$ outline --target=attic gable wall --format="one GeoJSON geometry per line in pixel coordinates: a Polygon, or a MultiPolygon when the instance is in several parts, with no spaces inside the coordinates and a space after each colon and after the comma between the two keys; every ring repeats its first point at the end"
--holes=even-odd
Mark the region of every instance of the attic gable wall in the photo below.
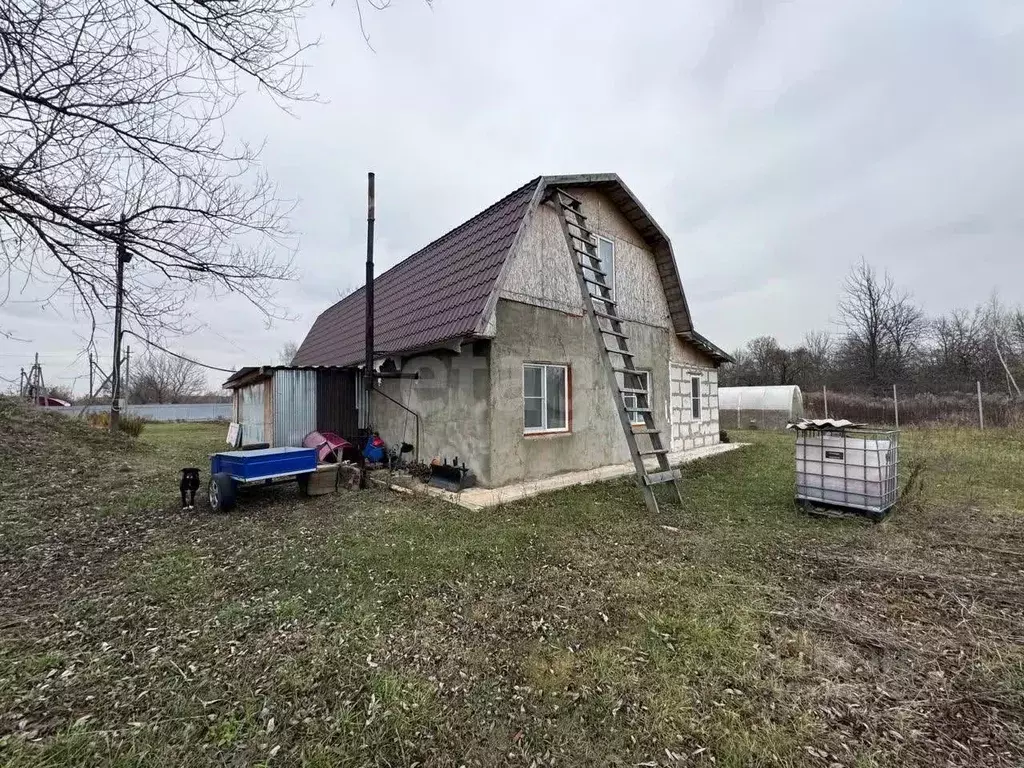
{"type": "MultiPolygon", "coordinates": [[[[605,194],[589,188],[567,188],[568,192],[582,201],[584,212],[592,229],[615,243],[615,297],[620,315],[623,319],[671,329],[668,308],[654,256],[635,229],[605,194]]],[[[544,204],[531,217],[500,292],[500,298],[578,315],[584,312],[583,303],[569,252],[566,247],[557,212],[552,206],[544,204]]]]}

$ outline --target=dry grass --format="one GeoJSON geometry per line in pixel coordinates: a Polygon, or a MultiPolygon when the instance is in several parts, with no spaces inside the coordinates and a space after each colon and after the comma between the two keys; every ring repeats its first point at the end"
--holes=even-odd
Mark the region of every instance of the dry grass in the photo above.
{"type": "Polygon", "coordinates": [[[906,455],[923,463],[917,500],[880,526],[805,518],[792,509],[791,435],[749,434],[753,447],[685,467],[688,508],[664,506],[661,520],[649,520],[638,491],[626,480],[563,491],[481,514],[378,490],[301,500],[291,486],[252,495],[229,517],[176,511],[176,469],[220,447],[222,427],[150,424],[140,441],[117,440],[57,417],[39,418],[0,403],[0,765],[419,765],[1016,766],[1024,760],[1023,482],[1019,434],[952,431],[905,434],[906,455]]]}
{"type": "MultiPolygon", "coordinates": [[[[978,397],[973,393],[947,393],[939,394],[899,395],[899,415],[901,427],[943,426],[979,427],[978,397]]],[[[876,425],[894,425],[895,411],[892,397],[880,397],[829,391],[828,396],[829,416],[876,425]]],[[[1006,395],[986,393],[982,398],[985,426],[989,428],[1024,428],[1024,402],[1010,400],[1006,395]]],[[[804,392],[805,415],[809,418],[823,418],[825,414],[823,394],[818,390],[804,392]]]]}
{"type": "MultiPolygon", "coordinates": [[[[118,429],[122,432],[132,437],[138,437],[141,433],[147,421],[142,417],[129,414],[121,414],[118,423],[118,429]]],[[[92,426],[99,429],[109,429],[110,423],[110,412],[86,413],[86,421],[92,426]]]]}

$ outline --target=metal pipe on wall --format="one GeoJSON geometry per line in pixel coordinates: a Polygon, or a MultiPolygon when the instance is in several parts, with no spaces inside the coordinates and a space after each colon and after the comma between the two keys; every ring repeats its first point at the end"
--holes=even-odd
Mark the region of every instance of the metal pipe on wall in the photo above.
{"type": "Polygon", "coordinates": [[[375,176],[374,172],[368,172],[367,238],[366,278],[365,293],[365,361],[364,366],[365,390],[368,392],[373,389],[374,331],[374,263],[373,259],[375,215],[375,176]]]}
{"type": "Polygon", "coordinates": [[[371,391],[375,392],[414,416],[415,420],[415,461],[419,463],[420,437],[420,416],[418,413],[376,387],[371,391]]]}

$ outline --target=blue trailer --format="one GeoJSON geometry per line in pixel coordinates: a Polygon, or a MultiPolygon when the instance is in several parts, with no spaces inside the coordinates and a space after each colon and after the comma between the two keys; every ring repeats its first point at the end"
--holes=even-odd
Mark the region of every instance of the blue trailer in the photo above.
{"type": "Polygon", "coordinates": [[[297,479],[301,481],[317,470],[317,452],[314,448],[281,447],[250,450],[242,450],[219,452],[211,455],[211,475],[209,485],[209,501],[212,511],[227,511],[234,505],[238,488],[247,484],[270,484],[297,479]]]}

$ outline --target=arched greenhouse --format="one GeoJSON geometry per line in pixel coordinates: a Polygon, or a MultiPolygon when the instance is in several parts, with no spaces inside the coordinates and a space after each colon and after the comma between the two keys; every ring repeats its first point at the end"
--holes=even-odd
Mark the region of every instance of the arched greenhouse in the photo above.
{"type": "Polygon", "coordinates": [[[719,387],[719,420],[722,429],[784,429],[787,423],[797,420],[804,416],[803,399],[800,388],[795,385],[772,386],[719,387]]]}

